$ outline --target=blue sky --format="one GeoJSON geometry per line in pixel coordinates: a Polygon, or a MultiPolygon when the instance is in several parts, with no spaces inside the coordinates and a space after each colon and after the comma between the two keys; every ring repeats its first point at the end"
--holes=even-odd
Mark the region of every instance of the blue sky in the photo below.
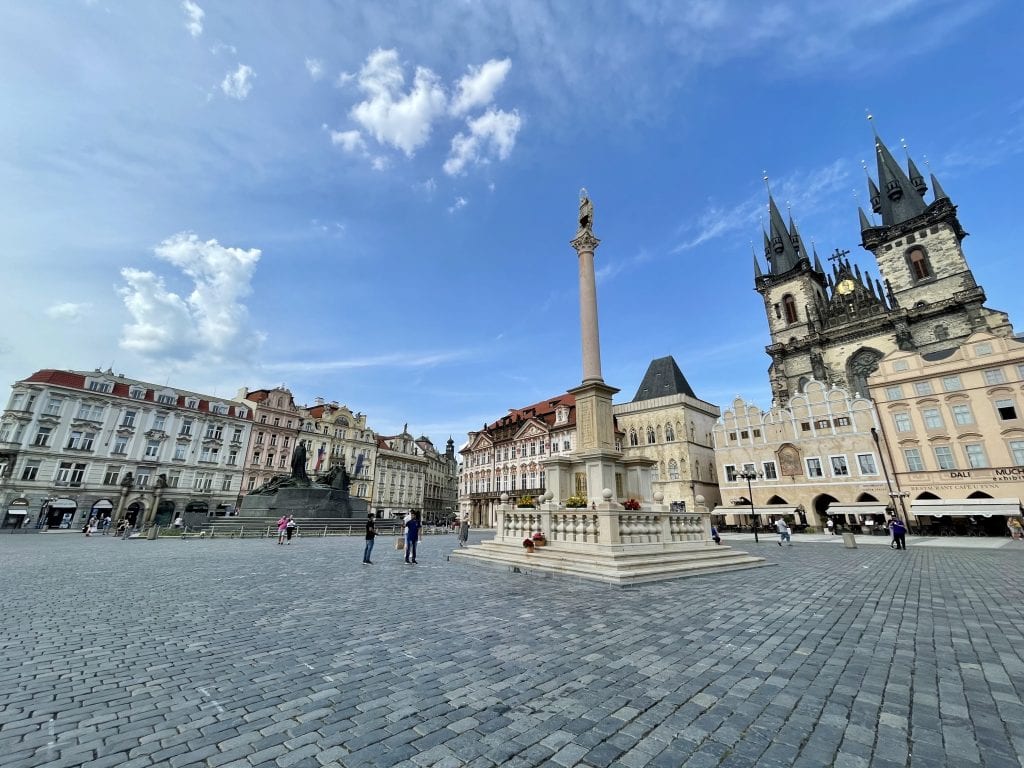
{"type": "Polygon", "coordinates": [[[552,3],[426,2],[45,2],[13,0],[0,4],[0,219],[5,310],[0,330],[0,379],[6,386],[40,368],[112,368],[133,377],[231,397],[238,388],[287,384],[302,403],[321,395],[366,413],[374,430],[427,434],[439,445],[505,413],[579,384],[581,373],[574,234],[578,190],[585,185],[594,201],[604,379],[631,398],[651,358],[673,354],[699,397],[724,406],[737,394],[768,406],[766,327],[761,298],[753,290],[750,242],[759,243],[766,169],[780,207],[789,201],[805,241],[813,239],[822,258],[840,246],[867,268],[871,257],[859,248],[858,204],[868,207],[861,160],[873,161],[867,110],[897,158],[903,137],[922,170],[925,157],[960,210],[968,259],[992,306],[1021,323],[1024,155],[1024,6],[1018,0],[841,2],[824,0],[552,3]]]}

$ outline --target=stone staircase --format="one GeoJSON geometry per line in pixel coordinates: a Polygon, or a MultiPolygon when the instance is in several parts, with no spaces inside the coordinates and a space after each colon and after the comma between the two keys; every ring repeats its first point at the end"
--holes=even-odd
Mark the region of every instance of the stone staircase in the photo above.
{"type": "Polygon", "coordinates": [[[659,546],[636,545],[616,548],[612,551],[600,552],[563,548],[549,544],[528,553],[519,543],[514,544],[495,541],[485,541],[480,544],[452,552],[453,560],[508,568],[532,575],[550,575],[596,581],[623,586],[764,566],[764,559],[724,545],[698,543],[684,549],[673,547],[671,551],[659,546]]]}

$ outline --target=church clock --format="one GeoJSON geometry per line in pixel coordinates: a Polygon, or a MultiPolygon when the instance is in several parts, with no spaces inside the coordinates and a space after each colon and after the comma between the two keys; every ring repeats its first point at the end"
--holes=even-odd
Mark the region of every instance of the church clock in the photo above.
{"type": "Polygon", "coordinates": [[[853,292],[855,288],[855,283],[851,278],[846,278],[838,283],[836,287],[837,292],[842,295],[847,295],[853,292]]]}

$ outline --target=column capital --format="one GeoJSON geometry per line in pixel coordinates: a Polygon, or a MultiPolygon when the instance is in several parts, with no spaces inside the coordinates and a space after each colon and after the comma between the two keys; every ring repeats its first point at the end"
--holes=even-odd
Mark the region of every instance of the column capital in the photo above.
{"type": "Polygon", "coordinates": [[[601,242],[591,231],[586,230],[579,233],[569,244],[576,250],[578,255],[585,252],[593,252],[601,242]]]}

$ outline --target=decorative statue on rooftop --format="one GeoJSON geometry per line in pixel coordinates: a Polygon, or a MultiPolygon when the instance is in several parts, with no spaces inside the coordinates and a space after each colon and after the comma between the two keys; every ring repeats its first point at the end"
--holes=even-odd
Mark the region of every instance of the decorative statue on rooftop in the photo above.
{"type": "Polygon", "coordinates": [[[578,235],[587,232],[592,233],[594,209],[586,188],[581,188],[579,195],[580,199],[579,206],[579,216],[578,218],[579,224],[578,235]]]}

